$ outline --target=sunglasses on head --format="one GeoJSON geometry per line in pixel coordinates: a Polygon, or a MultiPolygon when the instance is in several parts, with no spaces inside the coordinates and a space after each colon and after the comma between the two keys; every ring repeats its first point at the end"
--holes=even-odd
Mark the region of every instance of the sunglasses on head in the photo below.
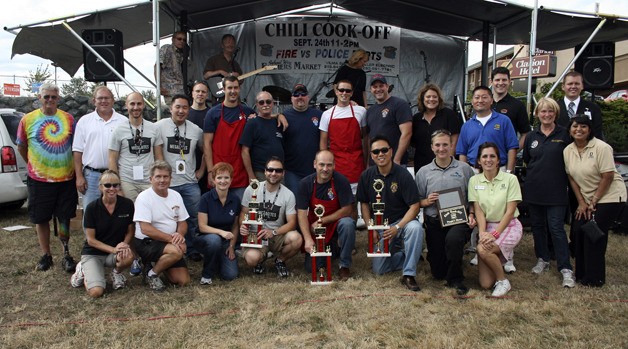
{"type": "Polygon", "coordinates": [[[293,97],[303,97],[309,95],[306,92],[302,91],[297,91],[292,94],[293,97]]]}
{"type": "Polygon", "coordinates": [[[103,183],[102,185],[106,188],[108,189],[112,187],[114,188],[118,188],[120,185],[120,183],[103,183]]]}
{"type": "Polygon", "coordinates": [[[273,173],[271,172],[282,173],[284,172],[284,169],[282,168],[273,168],[267,167],[265,170],[268,172],[273,173]]]}
{"type": "Polygon", "coordinates": [[[375,149],[371,150],[371,153],[375,155],[379,155],[380,153],[380,152],[384,154],[388,153],[390,149],[390,147],[382,147],[384,148],[375,149]]]}
{"type": "Polygon", "coordinates": [[[271,105],[273,104],[273,100],[269,99],[265,100],[261,100],[257,101],[258,105],[262,106],[262,105],[266,104],[271,105]]]}
{"type": "Polygon", "coordinates": [[[337,91],[341,93],[351,93],[352,91],[352,89],[340,88],[338,88],[337,91]]]}
{"type": "Polygon", "coordinates": [[[58,96],[56,95],[45,95],[42,97],[46,100],[50,100],[49,99],[53,100],[57,100],[58,98],[58,96]]]}

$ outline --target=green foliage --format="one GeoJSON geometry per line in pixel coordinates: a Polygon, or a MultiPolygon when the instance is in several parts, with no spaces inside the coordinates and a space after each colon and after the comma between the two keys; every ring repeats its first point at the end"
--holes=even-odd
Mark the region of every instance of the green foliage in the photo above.
{"type": "Polygon", "coordinates": [[[71,78],[70,82],[61,86],[61,92],[63,96],[83,96],[92,97],[94,88],[98,85],[93,83],[89,83],[81,77],[74,77],[76,78],[71,78]]]}
{"type": "Polygon", "coordinates": [[[148,101],[154,105],[156,105],[157,101],[156,103],[157,100],[155,96],[155,90],[142,90],[141,93],[144,98],[148,101]]]}
{"type": "Polygon", "coordinates": [[[29,69],[29,74],[26,80],[26,87],[24,90],[32,93],[36,93],[33,90],[33,85],[37,83],[44,83],[48,81],[52,74],[49,70],[49,66],[42,67],[42,65],[38,65],[35,71],[30,71],[29,69]]]}
{"type": "Polygon", "coordinates": [[[616,100],[609,103],[598,103],[598,104],[602,110],[603,120],[603,129],[606,142],[612,146],[615,153],[624,152],[628,152],[628,102],[621,100],[616,100]]]}
{"type": "MultiPolygon", "coordinates": [[[[562,83],[559,83],[550,96],[553,99],[557,101],[562,99],[564,96],[564,92],[562,89],[562,83]]],[[[548,82],[549,83],[544,83],[540,88],[540,93],[535,96],[537,96],[537,100],[545,96],[549,91],[553,84],[548,82]]]]}

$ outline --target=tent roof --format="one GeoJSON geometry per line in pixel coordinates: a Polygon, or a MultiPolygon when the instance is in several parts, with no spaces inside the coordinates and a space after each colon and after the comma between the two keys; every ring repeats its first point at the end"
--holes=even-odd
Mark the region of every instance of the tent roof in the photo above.
{"type": "MultiPolygon", "coordinates": [[[[504,2],[477,0],[442,0],[438,1],[424,0],[335,0],[332,6],[337,6],[374,20],[412,30],[480,39],[485,21],[497,29],[497,44],[527,44],[530,38],[531,8],[504,2]]],[[[161,2],[160,36],[171,34],[175,28],[175,21],[172,16],[187,15],[187,24],[190,29],[197,30],[256,19],[316,5],[331,5],[328,0],[306,0],[296,1],[274,0],[166,0],[161,2]]],[[[49,26],[26,27],[21,30],[14,41],[12,55],[28,53],[51,60],[72,76],[83,63],[81,44],[59,23],[49,26]]],[[[145,2],[135,5],[94,13],[68,23],[78,32],[87,29],[116,28],[124,33],[124,48],[128,48],[150,41],[152,37],[152,2],[145,2]]],[[[573,47],[585,41],[599,23],[600,18],[586,18],[557,13],[546,9],[540,9],[537,28],[537,47],[547,50],[558,50],[573,47]]],[[[595,41],[619,41],[628,37],[628,20],[611,18],[595,37],[595,41]]]]}

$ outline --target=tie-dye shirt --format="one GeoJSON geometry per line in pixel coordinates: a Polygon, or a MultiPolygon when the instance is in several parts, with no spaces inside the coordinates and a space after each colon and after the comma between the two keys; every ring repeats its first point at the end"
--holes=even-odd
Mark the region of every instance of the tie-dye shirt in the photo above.
{"type": "Polygon", "coordinates": [[[74,170],[72,150],[72,141],[75,125],[73,116],[68,113],[58,109],[55,115],[49,116],[44,114],[41,109],[37,109],[24,116],[19,123],[17,134],[17,144],[28,146],[28,177],[41,182],[61,182],[71,180],[74,176],[74,170]]]}

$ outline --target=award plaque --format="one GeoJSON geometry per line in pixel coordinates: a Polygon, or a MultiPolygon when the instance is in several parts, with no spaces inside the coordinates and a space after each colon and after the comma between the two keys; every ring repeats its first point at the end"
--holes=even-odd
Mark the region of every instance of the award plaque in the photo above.
{"type": "Polygon", "coordinates": [[[259,187],[259,180],[253,179],[250,184],[252,191],[251,199],[248,205],[249,211],[246,215],[245,220],[241,223],[248,225],[248,234],[243,236],[241,246],[247,248],[262,248],[264,243],[261,238],[258,237],[259,233],[263,228],[264,220],[257,210],[260,208],[260,204],[257,200],[257,190],[259,187]]]}
{"type": "Polygon", "coordinates": [[[376,193],[376,202],[371,204],[374,214],[373,212],[374,219],[370,218],[367,226],[368,234],[368,246],[367,257],[390,257],[391,255],[389,251],[389,240],[382,238],[380,231],[391,229],[388,224],[388,220],[384,218],[385,203],[381,201],[381,193],[385,186],[383,179],[374,179],[373,188],[376,193]]]}
{"type": "Polygon", "coordinates": [[[467,223],[468,218],[463,198],[462,191],[460,188],[454,188],[440,191],[436,191],[439,195],[437,202],[438,215],[442,227],[446,227],[463,223],[467,223]]]}
{"type": "Polygon", "coordinates": [[[330,246],[325,246],[325,237],[326,229],[322,224],[322,220],[325,210],[323,205],[317,204],[314,209],[314,213],[318,218],[317,225],[314,229],[315,241],[314,245],[310,254],[311,258],[311,268],[312,276],[311,285],[326,285],[332,283],[332,274],[331,259],[332,255],[330,246]],[[318,258],[326,258],[326,267],[318,268],[317,263],[318,258]]]}

